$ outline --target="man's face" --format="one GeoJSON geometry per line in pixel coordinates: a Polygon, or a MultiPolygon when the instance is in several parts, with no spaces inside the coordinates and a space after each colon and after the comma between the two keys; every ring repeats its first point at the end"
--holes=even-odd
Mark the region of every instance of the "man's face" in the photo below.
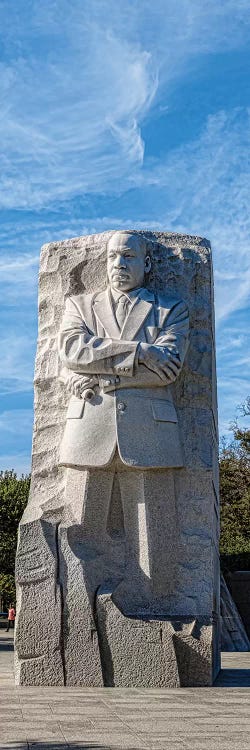
{"type": "Polygon", "coordinates": [[[144,277],[145,271],[150,271],[150,260],[148,256],[145,257],[145,250],[141,245],[137,236],[117,233],[109,240],[107,248],[107,269],[108,279],[111,287],[117,290],[121,290],[125,292],[142,286],[144,282],[144,277]]]}

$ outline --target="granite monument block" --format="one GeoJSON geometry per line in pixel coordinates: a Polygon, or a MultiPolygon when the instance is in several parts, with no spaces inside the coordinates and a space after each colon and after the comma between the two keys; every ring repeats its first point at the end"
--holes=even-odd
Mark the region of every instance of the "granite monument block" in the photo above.
{"type": "Polygon", "coordinates": [[[18,597],[16,632],[16,684],[163,687],[211,685],[219,670],[218,446],[212,265],[210,243],[202,238],[176,234],[133,230],[111,232],[45,245],[40,256],[39,329],[35,377],[35,414],[30,498],[20,525],[16,567],[18,597]]]}

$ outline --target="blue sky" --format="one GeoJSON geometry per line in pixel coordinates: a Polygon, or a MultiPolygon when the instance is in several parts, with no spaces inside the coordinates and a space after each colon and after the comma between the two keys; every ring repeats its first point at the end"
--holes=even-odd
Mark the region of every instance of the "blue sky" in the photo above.
{"type": "Polygon", "coordinates": [[[29,470],[32,432],[33,371],[37,326],[37,277],[40,246],[46,242],[113,228],[130,227],[186,232],[209,237],[213,247],[215,277],[220,434],[226,434],[237,407],[248,395],[250,266],[249,261],[249,0],[154,0],[18,0],[0,0],[1,88],[0,136],[1,140],[0,170],[1,252],[0,258],[1,314],[0,448],[2,469],[14,467],[18,473],[29,470]]]}

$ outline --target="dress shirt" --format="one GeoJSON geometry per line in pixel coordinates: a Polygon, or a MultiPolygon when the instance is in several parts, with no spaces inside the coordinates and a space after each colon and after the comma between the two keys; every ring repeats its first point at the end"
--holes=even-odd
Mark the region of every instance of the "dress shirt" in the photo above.
{"type": "Polygon", "coordinates": [[[111,289],[111,294],[113,306],[117,322],[121,331],[122,329],[131,306],[134,300],[139,297],[143,290],[143,287],[141,287],[125,292],[121,290],[111,289]]]}

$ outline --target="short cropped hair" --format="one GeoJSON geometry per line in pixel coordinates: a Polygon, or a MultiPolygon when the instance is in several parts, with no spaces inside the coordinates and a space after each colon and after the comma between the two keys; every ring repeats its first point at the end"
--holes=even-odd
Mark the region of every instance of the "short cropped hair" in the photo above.
{"type": "Polygon", "coordinates": [[[153,245],[152,241],[148,239],[145,235],[135,230],[115,230],[110,237],[107,242],[107,248],[110,241],[114,235],[118,234],[134,236],[138,239],[139,243],[139,244],[145,251],[145,255],[149,255],[151,258],[152,250],[152,245],[153,245]]]}

